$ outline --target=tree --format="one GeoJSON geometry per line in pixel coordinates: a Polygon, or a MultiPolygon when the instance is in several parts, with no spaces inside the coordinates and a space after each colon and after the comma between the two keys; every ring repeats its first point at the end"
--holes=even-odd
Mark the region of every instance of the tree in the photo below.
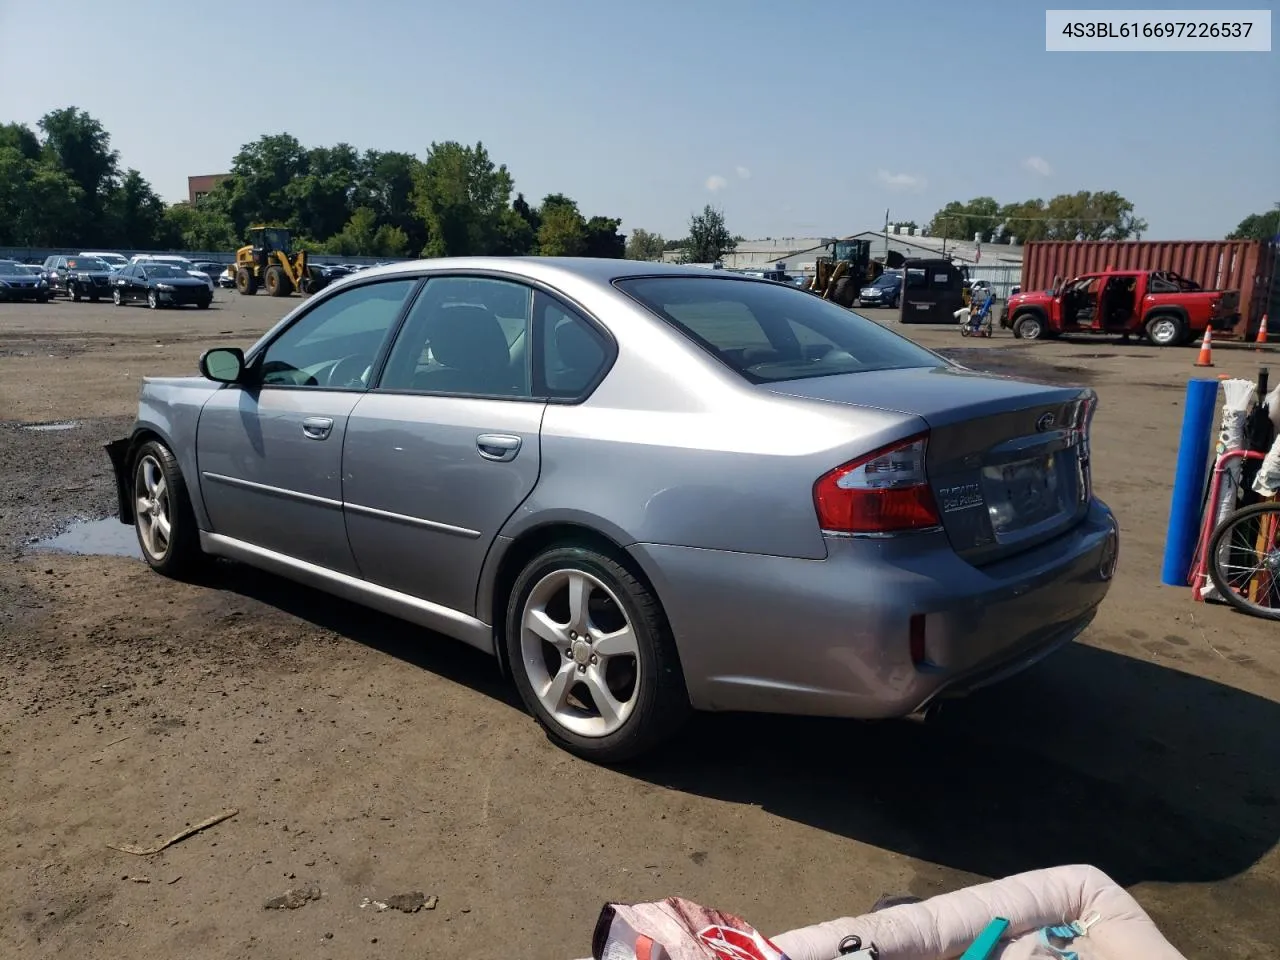
{"type": "Polygon", "coordinates": [[[427,240],[422,253],[426,257],[481,255],[494,250],[503,234],[505,212],[508,208],[513,182],[505,165],[495,165],[481,142],[472,147],[449,141],[431,144],[426,160],[414,173],[413,202],[418,215],[426,226],[427,240]]]}
{"type": "Polygon", "coordinates": [[[725,220],[723,212],[707,204],[701,213],[692,215],[690,219],[689,238],[682,257],[682,263],[708,263],[720,260],[723,255],[736,249],[737,242],[725,226],[725,220]]]}
{"type": "Polygon", "coordinates": [[[165,230],[171,239],[168,245],[185,250],[221,250],[230,252],[240,245],[240,235],[229,218],[215,205],[201,202],[194,206],[184,203],[172,205],[165,212],[165,230]]]}
{"type": "Polygon", "coordinates": [[[583,256],[612,259],[620,259],[625,256],[626,238],[617,232],[622,220],[594,215],[585,223],[585,238],[583,256]]]}
{"type": "Polygon", "coordinates": [[[538,252],[540,256],[579,256],[585,253],[587,241],[586,222],[579,211],[576,202],[560,193],[546,196],[539,209],[538,252]]]}
{"type": "Polygon", "coordinates": [[[108,198],[106,212],[106,237],[109,244],[136,249],[170,245],[178,239],[169,228],[165,217],[166,209],[164,202],[137,170],[131,168],[125,174],[120,185],[108,198]]]}
{"type": "Polygon", "coordinates": [[[425,225],[417,215],[412,197],[415,173],[421,165],[421,161],[411,154],[396,151],[384,152],[370,150],[365,153],[362,163],[362,182],[356,192],[360,203],[374,208],[380,223],[400,230],[406,236],[406,250],[420,250],[427,240],[425,225]]]}
{"type": "Polygon", "coordinates": [[[1000,223],[998,217],[1000,207],[996,200],[990,197],[978,197],[964,203],[952,201],[935,214],[931,222],[930,231],[932,235],[949,239],[972,240],[975,234],[982,234],[982,241],[989,241],[1000,223]]]}
{"type": "Polygon", "coordinates": [[[34,161],[40,159],[42,148],[41,143],[37,135],[25,124],[14,123],[0,124],[0,149],[7,147],[14,149],[25,159],[34,161]]]}
{"type": "Polygon", "coordinates": [[[1260,240],[1269,242],[1280,236],[1280,202],[1274,204],[1272,210],[1262,213],[1251,214],[1243,219],[1232,232],[1227,235],[1226,239],[1233,240],[1260,240]]]}
{"type": "Polygon", "coordinates": [[[74,180],[55,165],[45,160],[33,160],[23,155],[21,150],[12,146],[0,146],[0,244],[23,246],[49,246],[65,243],[67,237],[76,236],[83,216],[84,192],[74,180]]]}
{"type": "Polygon", "coordinates": [[[967,202],[951,201],[935,214],[929,227],[933,235],[952,239],[971,240],[977,233],[983,242],[989,242],[998,236],[1014,236],[1022,240],[1123,240],[1140,236],[1147,228],[1147,222],[1135,216],[1133,204],[1114,191],[1081,191],[1074,194],[1061,194],[1047,201],[1036,199],[1000,206],[992,197],[979,197],[967,202]]]}
{"type": "Polygon", "coordinates": [[[118,154],[110,147],[110,138],[102,124],[87,113],[74,106],[48,112],[38,123],[45,136],[43,151],[48,163],[71,178],[81,189],[83,208],[79,228],[74,234],[81,243],[103,243],[105,211],[110,195],[117,186],[118,170],[118,154]]]}
{"type": "Polygon", "coordinates": [[[661,260],[663,252],[666,248],[666,242],[661,235],[647,231],[641,228],[636,228],[631,233],[625,247],[625,257],[630,260],[651,261],[661,260]]]}

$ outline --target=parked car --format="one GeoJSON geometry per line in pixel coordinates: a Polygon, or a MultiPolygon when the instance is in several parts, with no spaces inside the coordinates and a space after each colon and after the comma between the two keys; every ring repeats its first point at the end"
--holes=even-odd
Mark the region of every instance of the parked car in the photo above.
{"type": "Polygon", "coordinates": [[[217,285],[224,289],[231,289],[235,287],[235,283],[236,267],[233,265],[229,265],[217,276],[217,285]]]}
{"type": "Polygon", "coordinates": [[[192,264],[192,271],[201,275],[210,281],[211,285],[216,287],[218,278],[225,270],[223,264],[213,262],[201,261],[197,261],[192,264]]]}
{"type": "Polygon", "coordinates": [[[212,301],[212,290],[205,280],[191,276],[189,272],[169,263],[138,261],[121,270],[114,279],[113,302],[118,306],[144,301],[151,309],[194,305],[202,309],[208,308],[212,301]]]}
{"type": "Polygon", "coordinates": [[[49,288],[41,269],[30,267],[12,260],[0,260],[0,300],[12,301],[17,300],[30,300],[46,303],[50,300],[49,288]]]}
{"type": "Polygon", "coordinates": [[[87,257],[93,257],[103,261],[114,271],[117,271],[128,265],[130,261],[119,253],[109,252],[81,251],[79,255],[87,257]]]}
{"type": "Polygon", "coordinates": [[[861,288],[859,292],[859,305],[869,307],[878,307],[897,308],[900,302],[902,286],[902,276],[900,272],[887,271],[870,284],[861,288]]]}
{"type": "Polygon", "coordinates": [[[1032,340],[1052,337],[1064,333],[1089,333],[1144,337],[1157,346],[1181,345],[1203,335],[1205,329],[1230,330],[1239,322],[1240,291],[1234,290],[1202,290],[1200,285],[1171,271],[1123,270],[1087,274],[1071,279],[1055,290],[1023,293],[1010,297],[1000,324],[1011,329],[1017,338],[1032,340]]]}
{"type": "Polygon", "coordinates": [[[136,264],[166,264],[179,267],[192,276],[204,281],[211,293],[215,288],[213,280],[207,275],[196,268],[194,263],[186,258],[178,255],[156,254],[142,254],[133,256],[130,262],[136,264]]]}
{"type": "Polygon", "coordinates": [[[602,259],[470,258],[414,261],[348,277],[303,302],[246,351],[219,346],[201,355],[199,376],[146,378],[133,431],[109,444],[122,523],[134,524],[145,561],[162,574],[188,578],[210,556],[233,558],[415,622],[494,654],[554,743],[600,763],[632,758],[675,733],[690,708],[872,717],[900,717],[1022,669],[1081,634],[1108,592],[1119,545],[1117,523],[1091,487],[1090,423],[1098,398],[1088,387],[1050,386],[969,371],[846,309],[786,285],[703,269],[602,259]]]}
{"type": "Polygon", "coordinates": [[[77,302],[85,298],[95,302],[110,295],[113,272],[105,262],[94,257],[81,255],[58,255],[49,257],[45,263],[45,274],[52,295],[64,295],[77,302]]]}

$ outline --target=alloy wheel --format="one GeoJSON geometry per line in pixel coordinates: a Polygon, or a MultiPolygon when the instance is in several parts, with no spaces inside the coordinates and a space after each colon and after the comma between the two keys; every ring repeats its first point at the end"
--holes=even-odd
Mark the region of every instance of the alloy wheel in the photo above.
{"type": "Polygon", "coordinates": [[[531,589],[521,617],[520,654],[533,693],[555,722],[569,732],[585,737],[605,737],[619,730],[630,718],[638,702],[640,670],[640,649],[635,630],[618,598],[598,577],[579,569],[560,569],[547,574],[531,589]]]}
{"type": "Polygon", "coordinates": [[[163,560],[170,548],[172,515],[167,481],[159,461],[149,453],[139,461],[136,473],[135,492],[135,520],[141,545],[151,558],[156,561],[163,560]]]}

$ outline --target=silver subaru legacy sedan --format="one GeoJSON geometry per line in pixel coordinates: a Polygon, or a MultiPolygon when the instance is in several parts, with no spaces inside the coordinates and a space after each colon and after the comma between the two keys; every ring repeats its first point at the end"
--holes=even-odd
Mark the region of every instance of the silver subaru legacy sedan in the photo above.
{"type": "Polygon", "coordinates": [[[691,709],[758,711],[863,718],[901,718],[1016,672],[1081,634],[1108,591],[1118,552],[1118,525],[1091,488],[1089,435],[1095,392],[974,373],[809,292],[764,280],[692,268],[603,259],[470,258],[421,261],[362,271],[303,302],[248,350],[211,348],[199,360],[200,377],[145,379],[133,432],[107,445],[117,479],[120,521],[135,525],[146,562],[165,575],[188,578],[211,556],[248,563],[419,624],[493,654],[549,736],[568,751],[604,764],[636,757],[676,731],[691,709]]]}

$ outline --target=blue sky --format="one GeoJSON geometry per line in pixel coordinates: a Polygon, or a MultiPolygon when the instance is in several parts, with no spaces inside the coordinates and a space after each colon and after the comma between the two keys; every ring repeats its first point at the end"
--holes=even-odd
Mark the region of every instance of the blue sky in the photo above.
{"type": "Polygon", "coordinates": [[[1051,54],[1044,51],[1044,5],[1027,3],[644,0],[522,0],[310,2],[300,4],[132,0],[119,4],[58,0],[56,17],[22,0],[0,0],[0,119],[34,122],[50,108],[78,105],[105,123],[124,165],[138,168],[168,201],[185,197],[187,175],[224,171],[240,145],[266,132],[291,132],[307,145],[333,144],[424,153],[432,140],[483,141],[531,200],[559,190],[577,199],[584,213],[620,216],[624,232],[636,226],[682,236],[690,213],[709,201],[723,208],[730,229],[749,237],[845,234],[880,226],[887,206],[895,219],[924,221],[946,201],[989,194],[1004,202],[1085,189],[1116,189],[1135,203],[1153,238],[1219,238],[1245,216],[1280,201],[1280,54],[1051,54]],[[287,17],[272,24],[264,10],[287,17]]]}

